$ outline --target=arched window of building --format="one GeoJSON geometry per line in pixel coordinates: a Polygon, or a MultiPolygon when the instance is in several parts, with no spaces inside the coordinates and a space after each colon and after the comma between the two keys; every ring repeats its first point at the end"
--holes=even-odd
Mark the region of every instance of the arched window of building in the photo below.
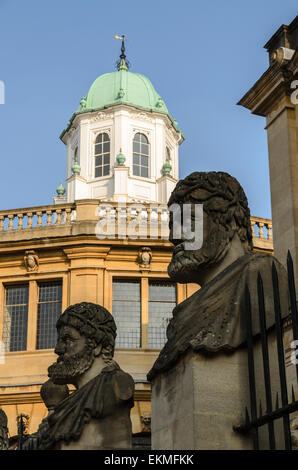
{"type": "Polygon", "coordinates": [[[94,151],[95,159],[95,178],[109,175],[110,171],[110,139],[107,133],[102,133],[97,136],[95,143],[95,153],[94,151]]]}
{"type": "Polygon", "coordinates": [[[136,133],[133,140],[133,175],[145,177],[149,177],[149,143],[147,138],[144,134],[136,133]]]}

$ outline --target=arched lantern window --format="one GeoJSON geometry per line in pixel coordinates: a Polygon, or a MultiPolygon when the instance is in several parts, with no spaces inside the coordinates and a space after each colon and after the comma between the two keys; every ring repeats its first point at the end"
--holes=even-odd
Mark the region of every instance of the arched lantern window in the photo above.
{"type": "Polygon", "coordinates": [[[110,171],[110,139],[108,133],[101,133],[96,137],[94,154],[95,156],[95,178],[109,175],[110,171]]]}
{"type": "Polygon", "coordinates": [[[149,143],[147,138],[144,134],[140,133],[136,133],[133,140],[133,175],[138,176],[145,177],[149,178],[149,143]]]}

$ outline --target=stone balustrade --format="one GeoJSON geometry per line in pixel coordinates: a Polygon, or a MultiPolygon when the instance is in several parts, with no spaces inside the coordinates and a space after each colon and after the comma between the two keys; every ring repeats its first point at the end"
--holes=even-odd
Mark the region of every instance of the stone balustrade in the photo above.
{"type": "Polygon", "coordinates": [[[251,216],[251,225],[253,237],[253,244],[255,249],[264,251],[273,252],[273,242],[272,227],[272,223],[271,219],[262,218],[253,216],[251,216]]]}
{"type": "Polygon", "coordinates": [[[52,226],[57,226],[63,224],[70,224],[73,216],[73,212],[75,208],[73,204],[67,204],[63,205],[56,205],[40,206],[25,208],[0,211],[0,239],[1,237],[1,233],[17,230],[27,230],[52,226]]]}
{"type": "MultiPolygon", "coordinates": [[[[169,232],[168,227],[169,215],[166,205],[143,204],[130,202],[126,205],[108,201],[88,200],[82,200],[72,203],[40,206],[0,211],[0,241],[16,240],[27,238],[40,238],[48,236],[50,230],[51,236],[57,236],[83,233],[96,234],[101,239],[101,233],[106,233],[108,239],[112,233],[108,233],[104,227],[104,221],[108,219],[110,223],[108,230],[114,230],[114,238],[134,238],[129,227],[133,227],[134,233],[143,238],[158,238],[167,239],[169,232]]],[[[251,224],[255,249],[273,251],[272,228],[272,223],[270,219],[251,216],[251,224]]]]}
{"type": "Polygon", "coordinates": [[[258,217],[251,216],[251,225],[253,237],[263,239],[272,240],[272,223],[271,219],[267,219],[258,217]]]}

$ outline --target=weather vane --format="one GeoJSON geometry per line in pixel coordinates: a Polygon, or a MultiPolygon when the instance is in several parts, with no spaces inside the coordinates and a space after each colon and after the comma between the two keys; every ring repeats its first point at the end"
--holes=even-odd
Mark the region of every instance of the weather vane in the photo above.
{"type": "Polygon", "coordinates": [[[125,41],[131,42],[127,38],[126,40],[125,35],[116,35],[114,36],[117,40],[118,39],[122,40],[121,50],[120,61],[119,59],[116,63],[116,66],[118,70],[126,70],[130,68],[130,63],[127,59],[126,61],[125,46],[125,41]]]}

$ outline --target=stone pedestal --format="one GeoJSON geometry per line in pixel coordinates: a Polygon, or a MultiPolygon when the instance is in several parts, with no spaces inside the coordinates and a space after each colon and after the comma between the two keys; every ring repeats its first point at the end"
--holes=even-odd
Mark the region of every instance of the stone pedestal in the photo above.
{"type": "Polygon", "coordinates": [[[162,203],[167,204],[169,198],[177,183],[177,180],[172,177],[173,176],[168,175],[164,175],[157,180],[158,190],[158,201],[162,203]]]}
{"type": "Polygon", "coordinates": [[[113,449],[122,450],[126,450],[131,449],[132,443],[132,427],[130,417],[130,411],[127,407],[122,410],[117,410],[113,415],[100,420],[91,419],[89,423],[84,428],[81,437],[76,441],[73,440],[68,443],[62,442],[57,445],[57,450],[109,450],[113,449]]]}
{"type": "Polygon", "coordinates": [[[180,358],[177,364],[170,370],[155,377],[152,383],[152,449],[192,450],[196,449],[205,450],[252,449],[251,440],[233,431],[233,426],[239,424],[243,418],[245,407],[249,402],[249,386],[247,376],[247,358],[245,350],[241,349],[232,354],[220,354],[207,357],[192,351],[180,358]]]}
{"type": "MultiPolygon", "coordinates": [[[[250,435],[243,435],[234,431],[233,427],[245,423],[245,406],[250,413],[250,396],[247,351],[244,346],[231,353],[219,352],[215,354],[204,354],[191,350],[180,358],[176,364],[168,371],[158,374],[152,381],[152,397],[151,401],[152,415],[152,450],[158,450],[165,449],[180,450],[253,450],[253,443],[250,435]]],[[[266,402],[263,372],[263,365],[260,340],[256,339],[254,346],[254,354],[257,406],[259,414],[259,404],[262,403],[262,409],[266,410],[266,402]]],[[[275,331],[268,334],[268,343],[270,364],[271,386],[274,407],[276,392],[280,393],[275,331]]],[[[284,449],[284,443],[282,423],[280,419],[275,424],[276,449],[284,449]]],[[[267,426],[262,426],[259,430],[259,439],[260,449],[269,449],[267,426]]],[[[289,401],[292,388],[288,387],[289,401]]]]}
{"type": "Polygon", "coordinates": [[[119,200],[124,202],[127,200],[128,190],[128,183],[129,167],[125,166],[115,166],[114,169],[114,199],[119,200]]]}
{"type": "Polygon", "coordinates": [[[68,202],[72,202],[75,200],[87,199],[88,197],[88,186],[86,183],[86,179],[81,176],[76,174],[72,174],[67,180],[67,200],[68,202]]]}

